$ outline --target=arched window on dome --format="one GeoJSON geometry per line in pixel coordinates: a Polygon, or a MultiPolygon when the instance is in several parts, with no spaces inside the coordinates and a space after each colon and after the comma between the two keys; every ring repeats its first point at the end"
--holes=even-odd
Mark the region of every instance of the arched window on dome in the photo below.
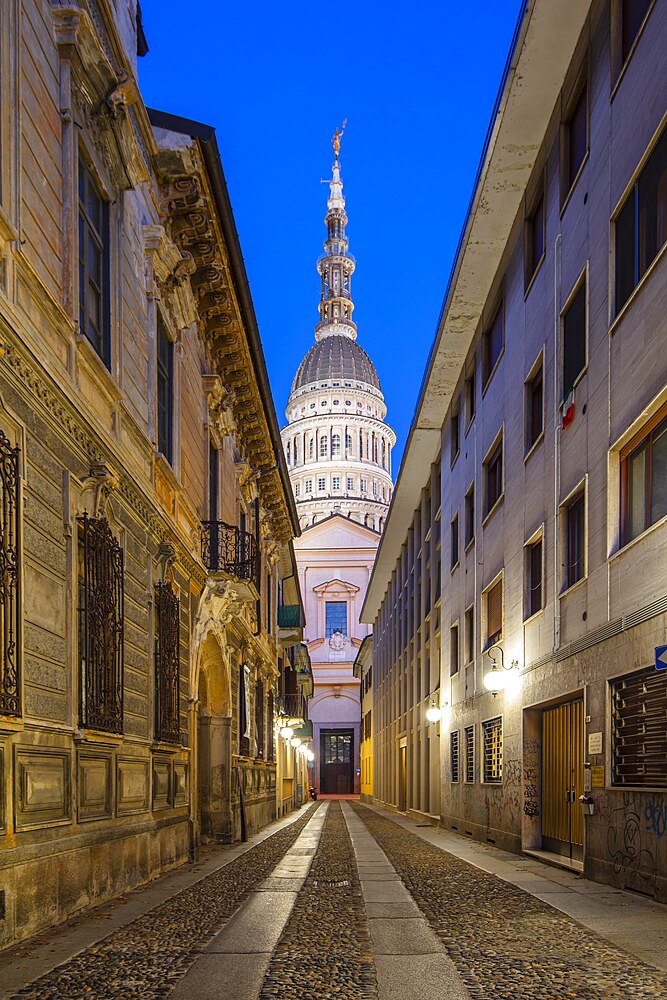
{"type": "Polygon", "coordinates": [[[363,433],[360,429],[359,434],[359,460],[363,459],[363,433]]]}
{"type": "Polygon", "coordinates": [[[313,461],[314,455],[314,437],[311,436],[308,447],[308,451],[309,459],[313,461]]]}
{"type": "Polygon", "coordinates": [[[386,465],[386,456],[387,450],[386,445],[386,441],[383,436],[382,441],[382,467],[386,470],[387,466],[386,465]]]}
{"type": "Polygon", "coordinates": [[[298,465],[298,440],[299,439],[295,438],[293,444],[293,459],[294,465],[298,465]]]}
{"type": "Polygon", "coordinates": [[[372,459],[375,464],[378,464],[378,446],[377,439],[374,432],[372,435],[372,459]]]}
{"type": "Polygon", "coordinates": [[[288,442],[287,445],[287,452],[286,457],[288,466],[289,466],[291,461],[290,454],[290,442],[288,442]]]}
{"type": "Polygon", "coordinates": [[[346,432],[345,437],[345,445],[346,457],[349,457],[351,455],[352,447],[352,438],[350,434],[346,432]]]}
{"type": "Polygon", "coordinates": [[[340,434],[333,434],[331,438],[331,457],[340,457],[341,453],[341,438],[340,434]]]}
{"type": "Polygon", "coordinates": [[[323,435],[320,439],[320,444],[319,451],[320,457],[326,457],[328,452],[328,445],[327,438],[323,435]]]}

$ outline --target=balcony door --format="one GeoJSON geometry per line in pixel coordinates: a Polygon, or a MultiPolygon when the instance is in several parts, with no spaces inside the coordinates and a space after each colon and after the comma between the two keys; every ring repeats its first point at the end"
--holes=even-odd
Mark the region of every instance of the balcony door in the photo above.
{"type": "Polygon", "coordinates": [[[346,730],[321,730],[320,779],[320,790],[322,794],[334,794],[343,795],[352,794],[354,790],[354,733],[352,729],[346,730]]]}

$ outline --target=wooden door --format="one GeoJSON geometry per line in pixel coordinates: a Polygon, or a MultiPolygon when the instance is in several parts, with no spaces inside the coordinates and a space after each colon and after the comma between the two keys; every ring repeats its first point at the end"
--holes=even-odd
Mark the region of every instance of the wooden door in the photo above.
{"type": "Polygon", "coordinates": [[[354,791],[353,780],[354,752],[354,730],[324,730],[321,734],[321,762],[320,789],[323,794],[350,794],[354,791]]]}
{"type": "Polygon", "coordinates": [[[583,854],[583,816],[579,800],[583,790],[583,754],[584,746],[583,699],[544,710],[542,717],[542,835],[543,847],[570,858],[582,859],[583,854]]]}

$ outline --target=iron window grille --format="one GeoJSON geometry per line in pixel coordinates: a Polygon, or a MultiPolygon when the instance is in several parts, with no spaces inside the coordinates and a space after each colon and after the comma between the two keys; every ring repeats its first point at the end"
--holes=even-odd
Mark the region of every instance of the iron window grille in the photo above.
{"type": "Polygon", "coordinates": [[[485,783],[502,784],[502,721],[501,716],[482,722],[483,738],[483,777],[485,783]]]}
{"type": "Polygon", "coordinates": [[[451,778],[451,782],[459,782],[459,730],[450,733],[450,756],[451,778]]]}
{"type": "Polygon", "coordinates": [[[275,759],[275,716],[274,695],[273,691],[269,691],[267,697],[267,712],[266,731],[267,735],[266,756],[266,761],[273,762],[275,759]]]}
{"type": "Polygon", "coordinates": [[[250,756],[250,741],[249,736],[245,735],[249,728],[249,722],[247,708],[245,671],[244,664],[241,664],[239,668],[238,699],[239,750],[239,756],[250,756]]]}
{"type": "Polygon", "coordinates": [[[170,583],[157,583],[155,590],[156,626],[155,651],[155,691],[156,697],[155,720],[155,738],[162,741],[176,743],[180,740],[180,602],[170,583]]]}
{"type": "Polygon", "coordinates": [[[616,679],[611,683],[612,695],[612,781],[613,785],[661,788],[667,788],[667,731],[665,723],[667,716],[667,671],[656,671],[652,665],[638,672],[616,679]]]}
{"type": "Polygon", "coordinates": [[[79,616],[80,620],[79,656],[81,668],[80,717],[82,726],[106,732],[121,733],[123,725],[123,644],[124,628],[123,605],[124,571],[123,550],[112,533],[106,518],[91,518],[85,513],[79,520],[80,538],[79,616]]]}
{"type": "Polygon", "coordinates": [[[464,734],[465,760],[465,783],[474,783],[474,755],[475,733],[474,726],[465,727],[464,734]]]}
{"type": "Polygon", "coordinates": [[[0,714],[7,716],[19,716],[21,712],[20,687],[20,673],[21,667],[19,638],[20,618],[20,592],[19,585],[20,559],[19,555],[20,507],[19,447],[13,447],[8,438],[0,431],[0,468],[1,514],[0,529],[2,533],[0,540],[0,608],[2,612],[2,649],[0,663],[0,714]]]}
{"type": "Polygon", "coordinates": [[[256,754],[257,758],[263,759],[265,750],[264,711],[264,687],[262,682],[258,682],[256,686],[255,695],[255,726],[256,754]]]}

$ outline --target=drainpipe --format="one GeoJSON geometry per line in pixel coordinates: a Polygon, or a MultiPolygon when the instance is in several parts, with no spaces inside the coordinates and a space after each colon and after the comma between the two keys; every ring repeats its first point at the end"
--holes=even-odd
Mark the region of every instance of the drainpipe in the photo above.
{"type": "Polygon", "coordinates": [[[554,243],[554,325],[553,376],[554,442],[554,484],[553,507],[553,576],[554,598],[553,625],[553,648],[555,653],[560,645],[560,610],[558,594],[559,562],[559,511],[560,439],[561,428],[558,395],[559,380],[558,373],[560,330],[559,304],[560,300],[561,266],[562,232],[559,232],[554,243]]]}

